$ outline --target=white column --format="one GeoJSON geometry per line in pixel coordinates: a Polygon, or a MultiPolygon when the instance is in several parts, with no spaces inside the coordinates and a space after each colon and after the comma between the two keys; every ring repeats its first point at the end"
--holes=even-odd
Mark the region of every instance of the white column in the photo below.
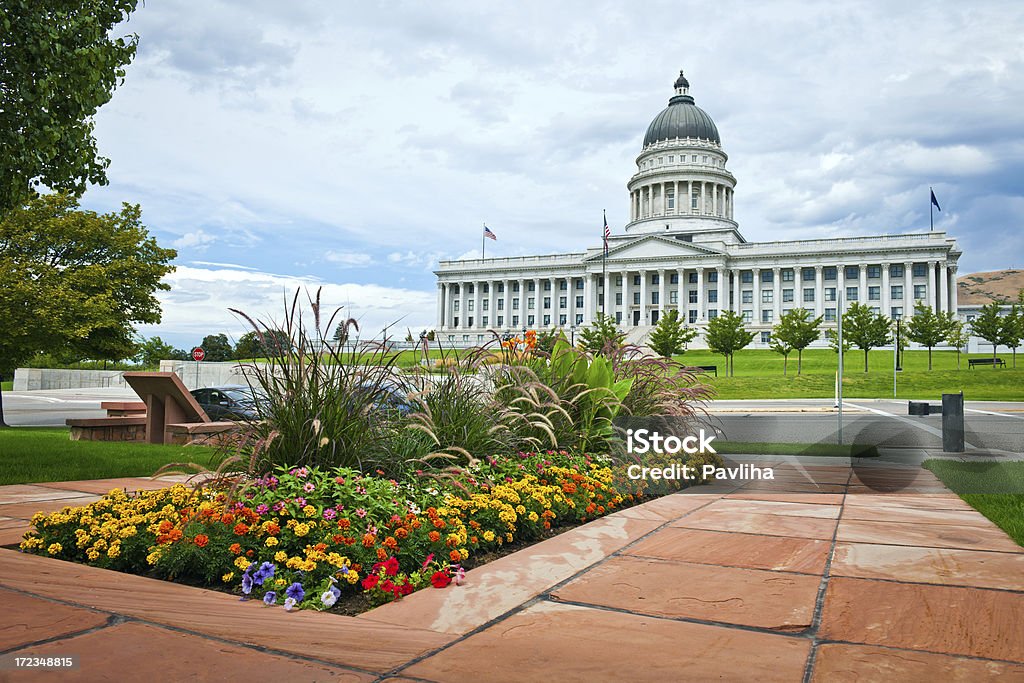
{"type": "Polygon", "coordinates": [[[859,279],[858,288],[858,301],[864,305],[871,305],[868,295],[867,284],[867,264],[861,262],[858,266],[859,279]]]}
{"type": "Polygon", "coordinates": [[[904,267],[904,319],[914,316],[914,305],[913,266],[913,262],[905,262],[904,267]]]}
{"type": "Polygon", "coordinates": [[[479,329],[483,328],[482,321],[482,306],[483,294],[482,289],[483,281],[478,280],[474,282],[474,313],[473,317],[474,321],[474,328],[479,329]]]}
{"type": "Polygon", "coordinates": [[[753,282],[753,293],[752,297],[753,303],[753,324],[758,326],[761,322],[761,296],[760,292],[761,288],[760,275],[760,268],[752,268],[753,282]]]}
{"type": "Polygon", "coordinates": [[[584,283],[584,324],[590,325],[594,320],[593,299],[593,278],[591,274],[585,273],[583,277],[584,283]]]}
{"type": "Polygon", "coordinates": [[[666,279],[666,272],[663,268],[658,270],[659,282],[659,302],[658,306],[659,316],[659,320],[664,315],[666,307],[666,298],[667,294],[666,279]]]}
{"type": "Polygon", "coordinates": [[[647,272],[643,270],[640,270],[640,322],[640,326],[647,326],[647,272]]]}
{"type": "Polygon", "coordinates": [[[467,290],[469,285],[468,281],[461,281],[459,286],[460,288],[460,322],[459,329],[468,329],[468,313],[467,309],[469,299],[467,290]]]}
{"type": "Polygon", "coordinates": [[[489,294],[488,313],[488,325],[490,329],[497,329],[497,283],[493,280],[489,280],[488,283],[489,294]]]}
{"type": "Polygon", "coordinates": [[[447,312],[445,308],[445,304],[447,300],[447,283],[439,283],[438,287],[439,291],[438,294],[439,298],[438,305],[438,331],[442,331],[446,328],[447,320],[447,312]]]}
{"type": "Polygon", "coordinates": [[[614,315],[614,301],[610,296],[612,288],[611,289],[612,274],[606,271],[603,276],[604,302],[604,311],[606,315],[614,315]]]}
{"type": "Polygon", "coordinates": [[[815,304],[814,309],[816,318],[823,315],[824,303],[823,266],[819,265],[815,265],[815,304]]]}
{"type": "Polygon", "coordinates": [[[720,314],[728,309],[728,270],[722,267],[717,267],[717,283],[718,299],[716,308],[720,314]]]}
{"type": "Polygon", "coordinates": [[[957,265],[955,264],[949,266],[950,288],[951,299],[950,304],[950,309],[956,319],[958,319],[959,314],[958,309],[958,287],[956,275],[957,273],[957,265]]]}
{"type": "MultiPolygon", "coordinates": [[[[697,279],[697,322],[699,323],[705,319],[705,299],[704,276],[704,267],[696,267],[697,279]]],[[[687,319],[683,321],[688,323],[688,316],[687,319]]]]}
{"type": "Polygon", "coordinates": [[[674,214],[678,215],[682,213],[681,199],[680,192],[680,183],[677,179],[674,183],[675,203],[674,214]]]}
{"type": "Polygon", "coordinates": [[[706,213],[706,189],[707,183],[702,181],[700,184],[700,196],[699,201],[698,212],[701,216],[706,213]]]}
{"type": "Polygon", "coordinates": [[[677,274],[677,309],[679,320],[686,320],[687,301],[686,294],[686,269],[678,269],[677,274]]]}
{"type": "Polygon", "coordinates": [[[621,307],[622,317],[622,324],[625,329],[632,325],[630,316],[631,304],[630,293],[629,288],[630,284],[628,271],[622,271],[621,275],[623,284],[622,287],[622,303],[621,307]]]}
{"type": "Polygon", "coordinates": [[[739,315],[742,310],[741,281],[741,270],[737,268],[732,269],[733,277],[733,302],[731,307],[726,307],[739,315]]]}
{"type": "Polygon", "coordinates": [[[941,312],[949,310],[949,280],[947,262],[942,260],[939,264],[939,283],[940,287],[939,306],[939,312],[941,312]]]}
{"type": "Polygon", "coordinates": [[[890,263],[883,263],[881,266],[882,279],[881,292],[881,300],[882,314],[887,318],[891,318],[891,307],[890,268],[890,263]]]}
{"type": "Polygon", "coordinates": [[[936,265],[936,261],[927,261],[928,270],[927,277],[926,302],[927,304],[934,309],[936,305],[936,286],[935,279],[936,275],[935,271],[936,265]]]}
{"type": "Polygon", "coordinates": [[[504,326],[507,329],[511,329],[511,301],[512,297],[511,286],[511,281],[507,279],[503,281],[503,300],[504,300],[502,313],[504,326]]]}
{"type": "MultiPolygon", "coordinates": [[[[773,275],[773,325],[778,323],[781,316],[782,303],[781,284],[781,267],[775,267],[772,269],[773,275]]],[[[794,300],[796,297],[796,290],[794,286],[794,300]]],[[[796,280],[796,276],[794,272],[794,283],[796,280]]]]}
{"type": "Polygon", "coordinates": [[[714,183],[711,183],[712,204],[711,211],[711,215],[717,215],[718,201],[718,184],[714,183]]]}

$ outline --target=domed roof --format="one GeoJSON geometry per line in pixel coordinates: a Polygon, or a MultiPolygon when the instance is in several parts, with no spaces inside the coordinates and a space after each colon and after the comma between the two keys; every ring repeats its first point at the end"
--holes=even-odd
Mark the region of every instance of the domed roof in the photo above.
{"type": "MultiPolygon", "coordinates": [[[[688,94],[676,94],[669,101],[669,105],[656,116],[648,127],[643,143],[644,147],[660,141],[678,138],[695,138],[722,144],[715,123],[707,113],[695,105],[693,97],[688,94]]],[[[676,91],[685,93],[690,85],[681,73],[675,84],[676,91]]]]}

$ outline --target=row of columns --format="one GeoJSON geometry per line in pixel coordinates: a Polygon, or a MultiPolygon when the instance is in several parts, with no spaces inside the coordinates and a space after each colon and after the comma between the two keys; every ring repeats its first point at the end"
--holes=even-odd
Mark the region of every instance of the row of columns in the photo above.
{"type": "Polygon", "coordinates": [[[731,219],[733,215],[733,188],[726,184],[711,181],[677,180],[644,185],[631,192],[631,220],[635,221],[649,217],[680,215],[713,215],[731,219]],[[667,197],[670,188],[674,199],[674,207],[668,208],[667,197]],[[698,195],[698,206],[695,210],[691,205],[695,190],[698,195]]]}
{"type": "MultiPolygon", "coordinates": [[[[648,311],[657,310],[660,316],[675,307],[683,321],[689,322],[689,311],[696,310],[696,322],[705,322],[708,310],[751,311],[750,322],[754,324],[776,324],[784,310],[801,307],[813,311],[815,316],[825,315],[827,309],[837,309],[840,296],[848,306],[846,287],[857,285],[858,302],[879,308],[883,315],[890,316],[893,307],[902,306],[904,317],[912,316],[915,302],[913,262],[903,262],[904,277],[891,278],[890,263],[874,264],[858,263],[858,279],[847,282],[845,269],[849,264],[814,266],[813,301],[804,300],[804,289],[810,289],[811,281],[804,279],[803,266],[793,266],[793,281],[782,283],[782,267],[760,268],[699,267],[687,269],[662,268],[618,270],[571,277],[543,277],[461,282],[456,295],[452,283],[438,283],[437,318],[442,329],[454,329],[454,318],[460,319],[457,329],[471,329],[468,318],[473,317],[473,329],[483,328],[482,315],[487,313],[489,328],[498,327],[497,316],[503,315],[503,327],[528,325],[528,315],[535,315],[533,327],[543,327],[543,315],[550,314],[549,328],[560,326],[559,315],[566,315],[566,325],[576,324],[581,314],[583,325],[593,321],[600,309],[599,298],[602,291],[605,296],[604,312],[611,316],[620,313],[623,325],[633,326],[633,311],[640,310],[639,325],[652,324],[648,311]],[[879,299],[869,299],[868,265],[879,265],[881,278],[871,278],[879,288],[879,299]],[[677,301],[673,305],[668,302],[669,278],[677,274],[677,301]],[[689,302],[689,275],[696,272],[696,303],[689,302]],[[640,307],[633,303],[634,275],[640,275],[639,293],[640,307]],[[529,282],[534,283],[535,308],[527,309],[529,282]],[[578,289],[575,284],[583,277],[583,307],[577,306],[578,289]],[[835,280],[824,280],[825,267],[836,268],[835,280]],[[902,285],[902,297],[892,298],[892,285],[902,285]],[[616,303],[616,280],[621,277],[621,303],[616,303]],[[761,283],[761,273],[772,271],[771,283],[761,283]],[[652,303],[650,287],[658,287],[658,304],[652,303]],[[825,290],[835,287],[835,298],[825,301],[825,290]],[[792,289],[792,301],[783,301],[783,289],[792,289]],[[708,302],[708,289],[717,290],[716,302],[708,302]],[[498,283],[502,284],[502,310],[498,310],[498,283]],[[485,283],[489,284],[486,296],[488,311],[483,309],[485,283]],[[751,272],[751,282],[743,282],[742,272],[751,272]],[[764,310],[772,310],[771,320],[763,320],[764,310]],[[566,308],[560,308],[560,296],[567,296],[566,308]],[[551,296],[550,306],[543,307],[544,296],[551,296]],[[716,272],[716,282],[709,282],[709,272],[716,272]],[[513,298],[519,298],[518,309],[511,308],[513,298]],[[751,301],[744,302],[743,293],[750,291],[751,301]],[[650,283],[653,274],[659,275],[657,285],[650,283]],[[564,292],[557,287],[564,281],[568,283],[564,292]],[[550,290],[544,292],[543,282],[550,282],[550,290]],[[518,283],[519,293],[513,293],[513,283],[518,283]],[[765,292],[771,291],[770,301],[765,301],[765,292]],[[513,324],[512,315],[518,316],[518,322],[513,324]],[[730,281],[732,286],[732,299],[730,304],[730,281]]],[[[957,311],[956,266],[943,261],[928,261],[924,281],[916,283],[925,286],[923,301],[939,312],[957,311]]]]}

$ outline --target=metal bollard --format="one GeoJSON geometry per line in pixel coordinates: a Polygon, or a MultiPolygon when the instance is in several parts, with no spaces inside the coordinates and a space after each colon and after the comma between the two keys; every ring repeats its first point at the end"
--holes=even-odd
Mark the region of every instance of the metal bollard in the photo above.
{"type": "Polygon", "coordinates": [[[955,394],[942,394],[942,431],[943,451],[960,453],[965,451],[964,400],[962,392],[955,394]]]}

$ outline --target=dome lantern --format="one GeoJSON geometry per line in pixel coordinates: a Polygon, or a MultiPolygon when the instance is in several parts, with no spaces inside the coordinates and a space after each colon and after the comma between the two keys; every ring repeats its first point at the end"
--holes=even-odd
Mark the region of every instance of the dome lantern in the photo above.
{"type": "Polygon", "coordinates": [[[674,93],[670,99],[667,107],[656,116],[649,126],[643,142],[644,147],[661,141],[677,139],[693,139],[704,140],[720,146],[721,142],[716,125],[709,115],[695,104],[694,98],[689,93],[690,84],[681,70],[680,74],[673,85],[674,93]]]}

